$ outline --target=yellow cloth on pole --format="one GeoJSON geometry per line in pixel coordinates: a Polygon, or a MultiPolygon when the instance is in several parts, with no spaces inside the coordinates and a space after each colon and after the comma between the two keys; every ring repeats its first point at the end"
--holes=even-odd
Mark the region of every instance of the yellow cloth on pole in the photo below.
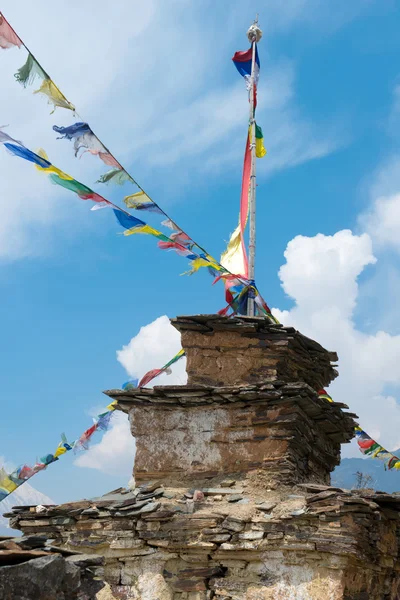
{"type": "Polygon", "coordinates": [[[245,275],[245,262],[241,240],[241,228],[239,224],[230,237],[226,250],[222,254],[220,260],[221,265],[233,274],[240,275],[245,275]]]}

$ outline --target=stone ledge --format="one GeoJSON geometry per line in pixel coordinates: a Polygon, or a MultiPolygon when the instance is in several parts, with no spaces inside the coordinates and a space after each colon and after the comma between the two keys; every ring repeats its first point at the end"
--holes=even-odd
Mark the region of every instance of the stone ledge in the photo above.
{"type": "Polygon", "coordinates": [[[244,406],[260,405],[268,408],[290,403],[299,406],[310,419],[318,423],[318,427],[330,438],[337,442],[345,443],[352,439],[357,415],[343,410],[348,409],[347,405],[337,402],[330,402],[319,397],[317,393],[306,383],[289,384],[277,381],[262,385],[213,387],[209,386],[156,386],[152,389],[142,388],[127,390],[108,390],[103,393],[118,401],[118,408],[125,412],[138,407],[150,407],[163,409],[172,408],[188,409],[207,406],[244,406]]]}

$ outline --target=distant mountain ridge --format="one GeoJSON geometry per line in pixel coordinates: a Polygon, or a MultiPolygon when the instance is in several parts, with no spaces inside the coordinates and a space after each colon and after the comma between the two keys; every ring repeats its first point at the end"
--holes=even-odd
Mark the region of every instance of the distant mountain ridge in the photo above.
{"type": "Polygon", "coordinates": [[[18,535],[18,532],[8,527],[8,519],[3,517],[3,513],[11,512],[11,507],[21,505],[53,504],[55,503],[50,498],[33,488],[29,483],[25,483],[16,490],[0,503],[0,535],[18,535]]]}
{"type": "MultiPolygon", "coordinates": [[[[372,481],[371,485],[374,489],[390,493],[396,492],[400,492],[400,471],[394,470],[385,470],[384,463],[376,459],[352,458],[344,458],[332,474],[331,480],[333,485],[349,489],[355,486],[355,475],[357,471],[361,472],[372,477],[372,481]]],[[[392,452],[399,456],[400,449],[392,452]]]]}

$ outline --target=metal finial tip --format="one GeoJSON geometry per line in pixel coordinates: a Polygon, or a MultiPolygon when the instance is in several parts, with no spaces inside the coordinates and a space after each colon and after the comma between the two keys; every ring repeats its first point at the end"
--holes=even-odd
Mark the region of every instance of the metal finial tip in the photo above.
{"type": "Polygon", "coordinates": [[[256,18],[256,19],[252,25],[250,27],[247,32],[247,36],[251,44],[255,41],[255,42],[259,42],[263,34],[261,29],[259,28],[258,23],[258,14],[256,18]]]}

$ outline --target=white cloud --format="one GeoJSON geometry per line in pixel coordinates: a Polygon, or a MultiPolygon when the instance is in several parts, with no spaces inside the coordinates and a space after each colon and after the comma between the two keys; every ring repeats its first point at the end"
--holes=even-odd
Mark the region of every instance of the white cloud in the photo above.
{"type": "Polygon", "coordinates": [[[121,413],[114,413],[109,431],[105,432],[100,442],[92,445],[88,450],[79,455],[74,464],[79,467],[90,468],[98,470],[111,475],[117,475],[128,480],[132,472],[135,449],[135,441],[130,432],[127,416],[121,413]]]}
{"type": "MultiPolygon", "coordinates": [[[[390,246],[400,251],[400,193],[393,195],[380,197],[375,201],[370,210],[360,218],[360,222],[375,240],[377,244],[381,245],[390,246]]],[[[400,160],[398,165],[400,169],[400,160]]]]}
{"type": "MultiPolygon", "coordinates": [[[[154,368],[160,368],[170,360],[181,348],[179,332],[170,323],[166,316],[161,316],[151,323],[141,328],[138,334],[131,339],[129,343],[117,352],[118,361],[123,365],[129,376],[141,378],[146,372],[154,368]]],[[[130,431],[128,417],[122,413],[115,413],[111,423],[111,428],[104,435],[100,442],[91,446],[88,451],[81,454],[75,461],[75,465],[80,467],[93,468],[108,474],[117,474],[124,478],[128,481],[132,473],[135,449],[135,442],[130,431]]],[[[161,375],[148,385],[184,385],[187,379],[185,368],[187,359],[183,358],[173,365],[171,375],[161,375]]]]}
{"type": "Polygon", "coordinates": [[[332,236],[327,236],[320,234],[312,238],[298,236],[289,243],[284,254],[287,262],[281,268],[279,273],[285,292],[294,299],[299,306],[307,306],[309,311],[316,311],[322,307],[325,311],[329,308],[338,309],[346,316],[350,316],[354,308],[357,295],[357,277],[367,264],[373,264],[376,260],[372,253],[372,244],[368,235],[354,236],[350,230],[343,230],[332,236]]]}
{"type": "MultiPolygon", "coordinates": [[[[117,358],[130,376],[140,378],[149,370],[162,367],[181,349],[180,334],[170,323],[168,317],[164,315],[158,318],[151,323],[141,328],[138,334],[131,339],[129,343],[117,352],[117,358]]],[[[187,379],[185,369],[187,360],[183,358],[176,363],[172,368],[172,374],[168,376],[164,374],[160,376],[154,381],[154,385],[185,384],[187,379]]]]}
{"type": "MultiPolygon", "coordinates": [[[[286,263],[280,270],[280,276],[284,290],[294,299],[295,307],[288,311],[273,310],[282,323],[293,325],[305,334],[317,340],[330,350],[337,350],[339,357],[339,378],[331,385],[330,390],[335,399],[346,403],[359,415],[361,425],[390,449],[398,448],[400,444],[400,408],[393,396],[386,395],[385,388],[389,385],[396,387],[400,386],[400,372],[398,368],[398,359],[400,355],[400,336],[391,335],[384,331],[377,331],[373,336],[360,331],[354,323],[353,314],[357,303],[359,290],[357,279],[367,266],[374,263],[371,238],[367,234],[355,235],[346,229],[331,236],[319,234],[312,238],[299,236],[290,242],[285,253],[286,263]]],[[[354,445],[344,453],[358,454],[354,445]]]]}

